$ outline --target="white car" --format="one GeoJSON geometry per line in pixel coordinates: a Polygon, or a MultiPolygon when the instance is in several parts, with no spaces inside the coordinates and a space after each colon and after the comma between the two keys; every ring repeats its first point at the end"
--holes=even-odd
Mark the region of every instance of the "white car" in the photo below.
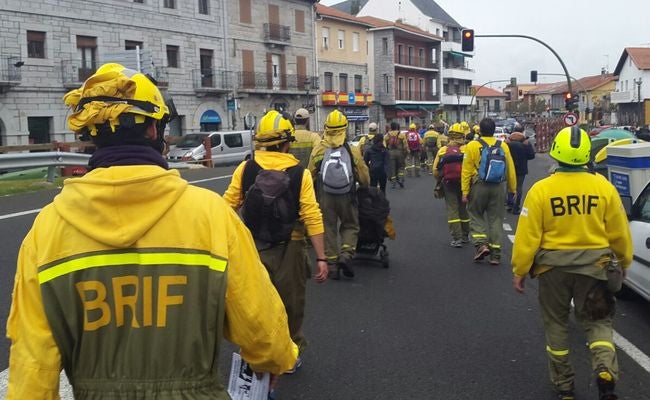
{"type": "Polygon", "coordinates": [[[502,141],[506,139],[508,135],[504,127],[496,127],[495,130],[493,137],[497,139],[498,140],[502,140],[502,141]]]}
{"type": "Polygon", "coordinates": [[[626,287],[636,292],[650,302],[650,182],[639,197],[633,206],[630,218],[630,226],[634,248],[632,265],[627,269],[627,276],[624,283],[626,287]]]}

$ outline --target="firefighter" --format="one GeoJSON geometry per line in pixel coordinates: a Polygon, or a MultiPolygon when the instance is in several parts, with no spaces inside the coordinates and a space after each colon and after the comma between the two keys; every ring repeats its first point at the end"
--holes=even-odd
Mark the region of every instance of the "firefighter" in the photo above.
{"type": "Polygon", "coordinates": [[[438,139],[440,135],[440,132],[436,130],[434,124],[429,124],[428,128],[423,137],[423,141],[424,151],[426,154],[425,165],[428,170],[431,175],[433,171],[429,168],[433,165],[437,153],[439,149],[438,144],[438,139]]]}
{"type": "Polygon", "coordinates": [[[371,122],[368,127],[369,133],[361,138],[358,143],[358,147],[362,155],[373,145],[373,139],[378,132],[378,126],[375,122],[371,122]]]}
{"type": "Polygon", "coordinates": [[[347,278],[355,277],[351,262],[355,253],[359,229],[359,224],[356,191],[356,185],[368,186],[370,181],[368,169],[357,147],[349,145],[346,140],[348,123],[346,116],[338,110],[334,110],[327,117],[325,123],[324,137],[321,143],[315,147],[310,158],[308,169],[315,178],[319,203],[322,209],[325,228],[325,249],[330,273],[333,279],[339,279],[341,271],[347,278]],[[340,233],[340,248],[338,237],[340,233]]]}
{"type": "Polygon", "coordinates": [[[405,167],[407,176],[412,177],[410,176],[420,177],[420,169],[421,171],[420,159],[422,148],[422,139],[419,134],[415,123],[410,123],[408,131],[406,135],[406,138],[408,149],[406,160],[406,167],[405,167]]]}
{"type": "Polygon", "coordinates": [[[442,186],[447,209],[447,215],[450,234],[452,238],[450,245],[456,248],[462,247],[469,242],[469,218],[465,203],[462,202],[461,183],[460,185],[463,158],[465,149],[464,142],[464,135],[460,124],[456,123],[449,128],[448,133],[449,143],[441,148],[437,153],[433,165],[433,175],[442,186]]]}
{"type": "MultiPolygon", "coordinates": [[[[315,281],[320,283],[326,280],[328,275],[327,264],[324,248],[324,230],[322,214],[316,199],[311,174],[299,164],[298,159],[289,153],[291,144],[294,140],[294,129],[290,115],[271,110],[260,119],[255,137],[255,159],[242,162],[235,170],[230,184],[223,196],[226,201],[236,212],[241,209],[244,221],[254,238],[261,259],[286,308],[291,337],[301,350],[307,345],[302,330],[304,315],[306,284],[311,274],[311,264],[306,247],[305,234],[309,237],[317,258],[317,272],[314,277],[315,281]],[[281,171],[290,178],[286,192],[291,193],[292,188],[296,188],[296,194],[289,197],[299,200],[292,203],[291,214],[277,218],[271,218],[263,212],[265,203],[256,204],[249,191],[253,185],[263,178],[260,171],[281,171]],[[264,230],[264,221],[287,233],[282,237],[273,236],[276,240],[269,240],[269,235],[264,230]],[[285,229],[282,224],[288,225],[285,229]]],[[[277,193],[282,191],[277,187],[282,183],[278,180],[269,179],[263,183],[277,193]]],[[[292,373],[303,364],[299,356],[294,367],[286,373],[292,373]]],[[[281,214],[285,208],[279,207],[274,211],[281,214]]]]}
{"type": "Polygon", "coordinates": [[[400,125],[396,122],[391,122],[390,127],[390,131],[384,136],[385,146],[389,151],[389,157],[390,161],[389,166],[389,179],[392,188],[395,188],[398,183],[402,189],[404,187],[404,168],[405,160],[408,150],[408,145],[406,141],[406,136],[400,132],[400,125]]]}
{"type": "Polygon", "coordinates": [[[309,121],[310,115],[307,109],[301,108],[295,111],[294,118],[295,127],[294,136],[295,140],[290,143],[289,153],[293,154],[299,161],[302,167],[306,168],[308,164],[309,158],[314,147],[321,141],[321,136],[317,133],[309,130],[309,121]]]}
{"type": "Polygon", "coordinates": [[[248,229],[221,197],[211,191],[188,184],[175,170],[170,170],[162,155],[164,126],[175,113],[172,104],[146,75],[111,62],[100,67],[81,87],[66,94],[63,101],[72,109],[67,121],[72,132],[89,135],[97,148],[89,162],[89,172],[83,177],[69,179],[53,203],[43,208],[23,241],[18,259],[11,310],[6,333],[11,342],[7,399],[58,399],[60,371],[63,367],[78,398],[152,398],[221,399],[229,397],[220,380],[216,361],[223,336],[234,343],[254,371],[281,374],[296,363],[298,348],[290,339],[284,306],[259,259],[248,229]]]}
{"type": "Polygon", "coordinates": [[[587,132],[574,126],[562,129],[553,140],[549,155],[559,163],[559,168],[550,176],[534,184],[526,196],[519,219],[515,237],[512,256],[513,286],[518,292],[523,293],[526,274],[539,278],[538,296],[545,332],[550,377],[560,399],[574,399],[574,372],[569,361],[569,317],[573,301],[575,317],[585,332],[591,354],[591,364],[596,377],[600,400],[618,399],[614,391],[619,372],[612,331],[613,307],[614,298],[608,287],[608,270],[615,267],[613,259],[617,260],[623,277],[632,260],[633,249],[627,217],[617,190],[601,175],[590,171],[587,166],[590,160],[591,143],[587,132]]]}

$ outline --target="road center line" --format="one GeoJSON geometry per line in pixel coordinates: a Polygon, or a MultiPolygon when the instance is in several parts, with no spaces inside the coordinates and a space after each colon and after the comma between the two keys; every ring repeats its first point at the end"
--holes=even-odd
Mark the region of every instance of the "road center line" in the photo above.
{"type": "Polygon", "coordinates": [[[511,225],[507,223],[503,223],[503,228],[504,230],[510,232],[508,231],[512,231],[512,229],[511,225]]]}
{"type": "MultiPolygon", "coordinates": [[[[37,213],[41,211],[41,207],[37,209],[23,211],[4,215],[0,215],[0,220],[8,219],[21,216],[37,213]]],[[[217,180],[230,178],[234,175],[228,175],[224,176],[221,176],[192,181],[187,182],[191,184],[206,182],[214,180],[217,180]]]]}

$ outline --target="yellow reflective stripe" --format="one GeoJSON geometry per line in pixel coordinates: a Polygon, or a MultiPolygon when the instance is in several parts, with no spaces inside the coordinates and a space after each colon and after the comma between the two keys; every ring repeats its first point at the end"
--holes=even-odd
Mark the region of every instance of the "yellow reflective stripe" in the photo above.
{"type": "Polygon", "coordinates": [[[461,219],[461,222],[465,223],[469,223],[470,221],[470,219],[461,219]]]}
{"type": "Polygon", "coordinates": [[[596,342],[592,342],[589,346],[590,349],[593,349],[594,347],[598,347],[598,346],[610,348],[613,351],[615,351],[615,347],[613,343],[606,341],[594,341],[596,342]]]}
{"type": "Polygon", "coordinates": [[[457,223],[462,221],[459,219],[454,219],[452,220],[448,220],[448,223],[457,223]]]}
{"type": "Polygon", "coordinates": [[[208,254],[182,253],[135,253],[103,254],[97,254],[85,257],[78,258],[63,262],[46,269],[38,273],[39,284],[42,284],[61,276],[77,271],[92,268],[101,267],[132,265],[172,265],[195,266],[206,266],[213,270],[221,272],[225,271],[227,263],[226,260],[216,258],[208,254]]]}
{"type": "Polygon", "coordinates": [[[569,354],[569,350],[554,350],[549,347],[550,346],[546,346],[546,351],[551,354],[555,356],[568,356],[569,354]]]}
{"type": "Polygon", "coordinates": [[[291,142],[290,144],[290,148],[311,148],[313,147],[313,143],[311,142],[291,142]]]}
{"type": "Polygon", "coordinates": [[[485,234],[472,234],[471,236],[474,238],[487,238],[487,235],[485,234]]]}
{"type": "Polygon", "coordinates": [[[500,249],[501,247],[501,245],[499,244],[491,244],[490,242],[489,247],[497,249],[500,249]]]}

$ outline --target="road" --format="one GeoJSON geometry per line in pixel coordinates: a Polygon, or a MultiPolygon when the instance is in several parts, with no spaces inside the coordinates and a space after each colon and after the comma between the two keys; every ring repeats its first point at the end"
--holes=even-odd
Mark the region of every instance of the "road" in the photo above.
{"type": "MultiPolygon", "coordinates": [[[[297,374],[281,378],[278,399],[348,400],[383,399],[476,399],[550,400],[555,398],[548,378],[543,331],[537,303],[537,281],[528,281],[525,295],[516,294],[511,285],[510,256],[517,217],[508,214],[504,221],[503,262],[499,267],[472,263],[473,248],[450,248],[443,200],[433,199],[433,180],[429,175],[407,180],[405,189],[389,190],[388,194],[398,235],[397,241],[388,241],[391,263],[389,270],[368,262],[358,266],[356,279],[309,284],[305,331],[311,345],[303,354],[304,366],[297,374]]],[[[621,370],[620,399],[650,400],[650,304],[636,298],[619,302],[615,325],[621,370]]],[[[7,215],[40,208],[53,198],[55,191],[0,198],[0,269],[5,279],[0,280],[0,329],[4,335],[18,247],[34,218],[34,213],[15,216],[7,215]]],[[[596,389],[590,369],[584,334],[572,334],[577,399],[596,398],[596,389]]],[[[198,185],[223,193],[230,179],[217,177],[230,175],[232,167],[182,172],[184,176],[198,185]]],[[[551,162],[546,155],[540,155],[530,163],[531,172],[526,186],[545,175],[551,162]]],[[[8,342],[0,342],[0,371],[7,369],[8,342]]],[[[223,375],[227,372],[232,347],[226,344],[222,353],[223,375]]],[[[0,374],[0,395],[5,383],[6,371],[0,374]]]]}

